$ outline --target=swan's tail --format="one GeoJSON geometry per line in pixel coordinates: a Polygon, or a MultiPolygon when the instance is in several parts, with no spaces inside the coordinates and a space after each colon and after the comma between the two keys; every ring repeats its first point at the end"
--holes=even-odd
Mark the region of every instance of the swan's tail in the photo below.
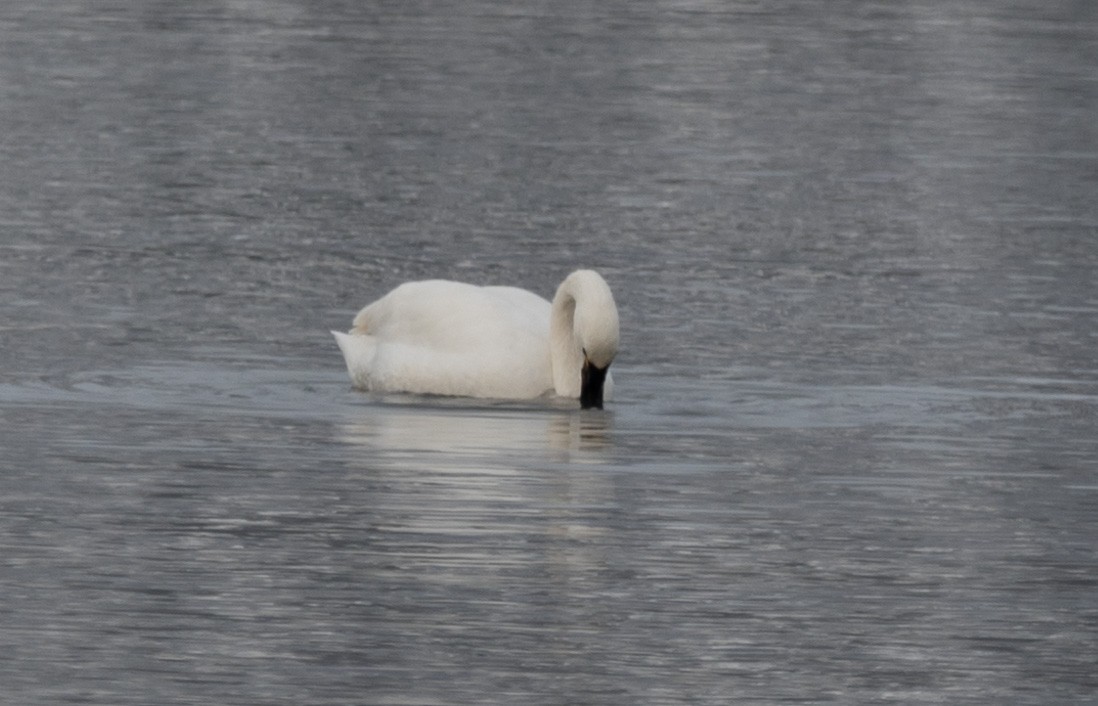
{"type": "Polygon", "coordinates": [[[331,331],[344,357],[349,375],[354,386],[361,389],[370,389],[369,372],[375,356],[376,348],[376,339],[372,336],[331,331]]]}

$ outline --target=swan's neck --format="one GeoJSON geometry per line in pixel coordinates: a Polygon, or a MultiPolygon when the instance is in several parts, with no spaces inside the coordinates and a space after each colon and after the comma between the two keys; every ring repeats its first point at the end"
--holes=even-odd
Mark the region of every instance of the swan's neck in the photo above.
{"type": "Polygon", "coordinates": [[[582,270],[573,273],[560,285],[553,300],[550,318],[550,351],[554,386],[557,394],[564,397],[579,397],[582,383],[582,371],[586,357],[595,366],[604,370],[609,366],[617,352],[619,331],[617,309],[609,288],[601,276],[591,271],[582,270]]]}
{"type": "Polygon", "coordinates": [[[550,322],[550,350],[554,388],[558,396],[566,397],[578,397],[580,392],[583,351],[575,336],[575,319],[576,301],[573,293],[561,285],[553,301],[550,322]]]}

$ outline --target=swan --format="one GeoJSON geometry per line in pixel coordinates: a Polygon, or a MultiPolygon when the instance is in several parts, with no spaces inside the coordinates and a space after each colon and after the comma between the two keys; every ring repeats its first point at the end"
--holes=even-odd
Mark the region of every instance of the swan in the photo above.
{"type": "Polygon", "coordinates": [[[353,386],[364,390],[524,400],[552,393],[562,397],[579,399],[583,408],[601,408],[613,388],[608,369],[618,352],[619,322],[614,296],[602,276],[590,269],[572,272],[557,288],[552,304],[538,295],[517,287],[472,285],[453,281],[433,280],[404,283],[358,312],[348,333],[332,331],[343,354],[353,386]]]}

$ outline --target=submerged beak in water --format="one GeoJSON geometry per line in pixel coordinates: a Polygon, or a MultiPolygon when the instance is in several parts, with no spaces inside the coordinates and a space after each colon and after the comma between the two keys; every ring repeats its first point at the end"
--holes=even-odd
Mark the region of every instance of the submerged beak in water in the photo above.
{"type": "Polygon", "coordinates": [[[585,358],[581,373],[581,392],[580,396],[581,408],[586,409],[594,408],[603,409],[603,389],[609,365],[600,369],[585,358]]]}

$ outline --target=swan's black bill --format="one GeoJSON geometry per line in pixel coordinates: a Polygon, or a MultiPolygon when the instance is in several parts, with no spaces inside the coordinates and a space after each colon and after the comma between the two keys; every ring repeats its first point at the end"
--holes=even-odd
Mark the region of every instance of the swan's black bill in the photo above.
{"type": "Polygon", "coordinates": [[[581,373],[581,389],[580,400],[582,409],[603,408],[603,389],[609,365],[603,368],[599,368],[585,360],[581,373]]]}

